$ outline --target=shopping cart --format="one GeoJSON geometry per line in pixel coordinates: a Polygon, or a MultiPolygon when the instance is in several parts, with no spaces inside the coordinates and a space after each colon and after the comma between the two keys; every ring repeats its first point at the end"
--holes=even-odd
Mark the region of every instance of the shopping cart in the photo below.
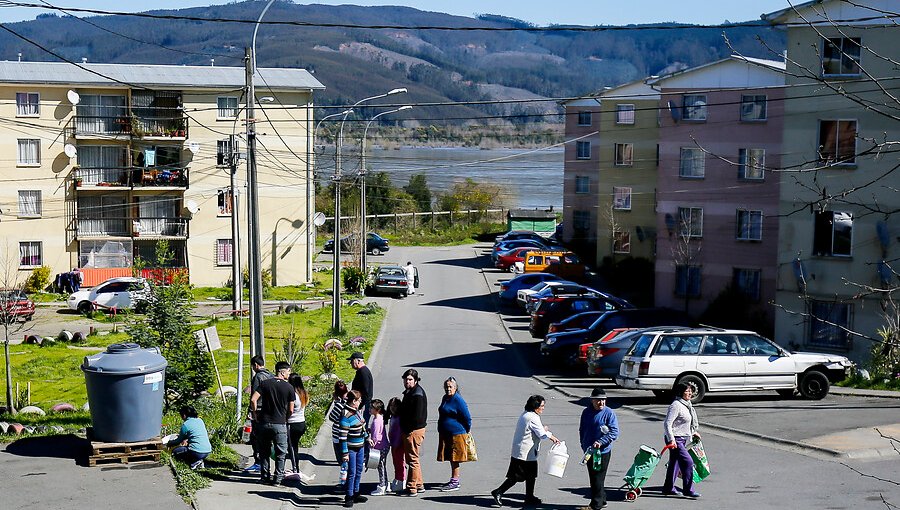
{"type": "Polygon", "coordinates": [[[625,484],[621,487],[628,488],[625,497],[626,501],[635,501],[642,493],[642,487],[651,477],[660,460],[662,454],[672,446],[666,445],[659,453],[654,449],[646,445],[642,445],[635,457],[632,465],[627,472],[624,478],[625,484]]]}

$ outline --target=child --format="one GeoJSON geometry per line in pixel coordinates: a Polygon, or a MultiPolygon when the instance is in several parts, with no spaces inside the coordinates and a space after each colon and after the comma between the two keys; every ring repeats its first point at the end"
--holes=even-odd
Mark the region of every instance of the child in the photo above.
{"type": "Polygon", "coordinates": [[[389,445],[384,420],[384,404],[382,400],[374,398],[371,402],[371,411],[372,415],[370,427],[370,436],[368,441],[371,449],[380,452],[378,467],[379,484],[371,494],[373,496],[379,496],[387,494],[388,484],[386,464],[389,445]]]}
{"type": "Polygon", "coordinates": [[[395,492],[400,492],[404,490],[406,477],[406,465],[404,456],[403,439],[403,435],[400,426],[399,414],[401,401],[398,397],[394,397],[389,400],[388,406],[387,419],[389,419],[388,433],[388,437],[394,469],[394,480],[391,484],[390,489],[395,492]]]}
{"type": "Polygon", "coordinates": [[[344,492],[344,487],[347,477],[347,463],[343,461],[343,454],[340,442],[340,422],[343,417],[344,410],[348,389],[345,383],[339,380],[335,382],[331,407],[328,418],[332,423],[332,439],[335,457],[340,467],[340,476],[337,490],[342,493],[344,492]]]}
{"type": "Polygon", "coordinates": [[[340,425],[340,446],[344,462],[348,465],[345,487],[344,507],[352,508],[355,503],[364,503],[369,499],[360,494],[360,483],[365,461],[365,446],[367,438],[364,421],[360,410],[361,400],[360,392],[352,390],[347,394],[346,402],[340,425]]]}

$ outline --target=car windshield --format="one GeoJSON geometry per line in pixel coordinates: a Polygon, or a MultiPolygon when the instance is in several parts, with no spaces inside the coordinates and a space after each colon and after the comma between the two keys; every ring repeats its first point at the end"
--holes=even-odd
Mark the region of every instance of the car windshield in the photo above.
{"type": "Polygon", "coordinates": [[[22,300],[27,299],[23,292],[16,290],[11,291],[4,291],[0,292],[0,298],[7,300],[22,300]]]}
{"type": "Polygon", "coordinates": [[[745,355],[768,356],[780,356],[780,349],[768,340],[758,336],[752,335],[740,335],[739,339],[741,352],[745,355]]]}

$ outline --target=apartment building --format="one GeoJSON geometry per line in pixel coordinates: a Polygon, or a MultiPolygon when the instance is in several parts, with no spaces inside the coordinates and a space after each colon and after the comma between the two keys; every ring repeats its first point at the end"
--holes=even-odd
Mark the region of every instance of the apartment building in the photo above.
{"type": "MultiPolygon", "coordinates": [[[[158,242],[166,239],[174,257],[169,266],[187,269],[192,284],[218,286],[230,279],[234,243],[231,234],[232,196],[230,173],[232,135],[237,135],[236,151],[246,153],[243,91],[245,76],[244,68],[116,64],[81,64],[37,62],[0,62],[0,181],[0,235],[4,240],[5,262],[23,280],[27,271],[46,264],[57,274],[80,266],[89,286],[114,276],[131,275],[136,259],[154,261],[158,242]]],[[[259,209],[263,269],[270,269],[279,286],[310,281],[314,241],[311,145],[312,93],[325,87],[303,69],[257,69],[257,106],[259,209]]],[[[240,161],[237,177],[240,228],[246,233],[245,160],[240,161]]],[[[246,267],[246,234],[240,243],[246,267]]]]}
{"type": "Polygon", "coordinates": [[[599,198],[600,190],[597,180],[599,171],[600,113],[600,100],[596,97],[587,97],[565,102],[565,138],[567,142],[564,151],[563,212],[563,220],[562,229],[563,241],[577,248],[587,260],[596,260],[597,246],[597,223],[599,216],[599,198]]]}
{"type": "Polygon", "coordinates": [[[886,299],[889,289],[896,289],[900,238],[900,198],[895,149],[900,136],[896,88],[898,52],[896,23],[884,14],[897,11],[897,2],[818,0],[762,16],[787,31],[787,83],[783,140],[784,176],[780,193],[781,219],[776,300],[780,307],[775,320],[778,340],[795,347],[840,352],[859,362],[866,359],[889,315],[896,319],[897,311],[886,299]]]}
{"type": "Polygon", "coordinates": [[[727,286],[731,285],[749,297],[757,314],[765,314],[768,332],[773,329],[774,315],[769,304],[775,297],[776,261],[778,238],[778,203],[780,174],[769,169],[781,167],[784,80],[784,62],[734,56],[647,81],[660,95],[659,160],[656,219],[657,238],[655,298],[656,305],[682,309],[697,318],[727,286]]]}

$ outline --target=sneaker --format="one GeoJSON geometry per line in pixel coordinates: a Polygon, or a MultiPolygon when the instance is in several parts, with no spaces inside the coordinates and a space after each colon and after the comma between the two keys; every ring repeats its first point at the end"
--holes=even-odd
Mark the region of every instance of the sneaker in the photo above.
{"type": "Polygon", "coordinates": [[[701,497],[701,494],[697,492],[691,492],[689,493],[685,493],[685,497],[686,496],[690,498],[696,499],[701,497]]]}
{"type": "Polygon", "coordinates": [[[401,496],[408,497],[416,497],[418,496],[418,492],[410,489],[406,489],[399,493],[401,496]]]}
{"type": "Polygon", "coordinates": [[[424,485],[419,485],[417,488],[417,492],[422,493],[424,493],[426,490],[424,485]]]}
{"type": "Polygon", "coordinates": [[[203,460],[202,459],[195,462],[190,465],[190,469],[194,470],[206,468],[203,460]]]}
{"type": "Polygon", "coordinates": [[[369,494],[372,496],[381,496],[386,495],[387,491],[387,486],[382,485],[378,485],[375,490],[374,490],[369,494]]]}
{"type": "Polygon", "coordinates": [[[501,498],[501,493],[496,490],[490,492],[496,506],[500,507],[504,506],[503,505],[501,498]]]}
{"type": "Polygon", "coordinates": [[[273,480],[271,485],[275,488],[279,488],[283,487],[283,479],[275,479],[277,480],[273,480]]]}
{"type": "Polygon", "coordinates": [[[400,492],[404,489],[405,485],[405,480],[393,480],[390,486],[390,490],[393,492],[400,492]]]}
{"type": "Polygon", "coordinates": [[[452,480],[440,487],[440,492],[447,492],[456,491],[460,489],[460,482],[457,480],[452,480]]]}
{"type": "Polygon", "coordinates": [[[260,473],[261,469],[259,464],[253,464],[242,470],[246,473],[260,473]]]}
{"type": "Polygon", "coordinates": [[[348,508],[352,508],[354,505],[354,501],[352,497],[350,496],[345,496],[343,504],[343,507],[348,508]]]}
{"type": "Polygon", "coordinates": [[[667,496],[679,496],[682,494],[680,490],[676,488],[672,488],[672,489],[663,491],[663,494],[667,496]]]}

